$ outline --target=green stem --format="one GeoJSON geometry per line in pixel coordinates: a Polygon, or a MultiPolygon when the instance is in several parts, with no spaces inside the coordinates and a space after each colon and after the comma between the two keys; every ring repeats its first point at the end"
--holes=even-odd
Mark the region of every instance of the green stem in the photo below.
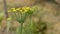
{"type": "MultiPolygon", "coordinates": [[[[30,24],[29,22],[30,26],[30,29],[32,28],[32,20],[30,15],[30,24]]],[[[30,30],[30,33],[31,34],[32,34],[32,30],[30,30]]]]}
{"type": "Polygon", "coordinates": [[[22,33],[23,27],[23,23],[21,23],[21,30],[20,34],[24,34],[22,33]]]}
{"type": "Polygon", "coordinates": [[[30,25],[32,28],[32,21],[30,16],[30,25]]]}
{"type": "Polygon", "coordinates": [[[8,20],[7,25],[7,31],[9,31],[10,26],[11,28],[11,24],[8,20]]]}
{"type": "MultiPolygon", "coordinates": [[[[23,27],[23,23],[21,21],[21,30],[20,34],[22,34],[23,27]]],[[[21,20],[22,18],[22,13],[21,15],[21,20]]]]}

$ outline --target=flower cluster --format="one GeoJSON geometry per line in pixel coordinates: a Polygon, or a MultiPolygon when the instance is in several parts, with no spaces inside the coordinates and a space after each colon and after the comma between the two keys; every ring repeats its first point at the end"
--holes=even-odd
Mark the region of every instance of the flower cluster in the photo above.
{"type": "MultiPolygon", "coordinates": [[[[11,18],[17,20],[21,24],[21,27],[18,28],[21,28],[21,31],[19,31],[19,34],[22,34],[22,30],[23,30],[23,24],[25,21],[27,17],[30,17],[30,25],[32,23],[31,17],[34,11],[35,11],[34,7],[11,8],[9,9],[8,13],[11,16],[11,18],[7,18],[8,21],[11,20],[11,18]]],[[[9,25],[8,26],[9,26],[9,25]]],[[[19,29],[20,30],[20,29],[19,29]]]]}
{"type": "Polygon", "coordinates": [[[29,13],[32,12],[33,12],[33,8],[27,7],[23,7],[21,8],[12,8],[7,12],[20,12],[22,14],[29,12],[29,13]]]}
{"type": "Polygon", "coordinates": [[[15,18],[20,24],[20,22],[24,22],[27,17],[27,16],[31,16],[33,14],[34,10],[33,8],[29,7],[24,7],[20,8],[11,8],[8,12],[12,14],[10,15],[14,17],[12,18],[15,18]]]}

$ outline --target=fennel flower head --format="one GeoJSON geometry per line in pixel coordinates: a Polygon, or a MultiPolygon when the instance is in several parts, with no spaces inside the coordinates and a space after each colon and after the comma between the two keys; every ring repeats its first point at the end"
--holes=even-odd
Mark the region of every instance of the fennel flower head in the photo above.
{"type": "MultiPolygon", "coordinates": [[[[19,22],[24,22],[27,16],[29,16],[33,14],[34,10],[32,7],[23,7],[19,8],[10,8],[8,12],[12,14],[15,19],[19,22]]],[[[11,20],[9,19],[11,18],[7,19],[7,20],[11,20]]]]}
{"type": "Polygon", "coordinates": [[[18,12],[22,14],[33,11],[34,10],[30,7],[24,7],[20,8],[13,8],[9,9],[8,13],[9,12],[14,12],[18,13],[18,12]]]}

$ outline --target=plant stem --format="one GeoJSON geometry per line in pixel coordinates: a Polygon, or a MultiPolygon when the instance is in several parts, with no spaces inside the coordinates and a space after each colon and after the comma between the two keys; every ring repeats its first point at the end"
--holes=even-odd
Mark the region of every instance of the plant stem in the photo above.
{"type": "Polygon", "coordinates": [[[32,23],[31,16],[30,17],[30,25],[32,28],[32,23]]]}
{"type": "Polygon", "coordinates": [[[8,14],[7,5],[6,0],[3,0],[4,4],[5,14],[7,19],[9,17],[8,14]]]}
{"type": "Polygon", "coordinates": [[[31,31],[32,25],[32,20],[30,15],[30,24],[29,22],[30,28],[30,34],[32,34],[32,29],[31,31]]]}
{"type": "Polygon", "coordinates": [[[24,34],[22,33],[23,27],[23,23],[21,23],[21,30],[20,34],[24,34]]]}

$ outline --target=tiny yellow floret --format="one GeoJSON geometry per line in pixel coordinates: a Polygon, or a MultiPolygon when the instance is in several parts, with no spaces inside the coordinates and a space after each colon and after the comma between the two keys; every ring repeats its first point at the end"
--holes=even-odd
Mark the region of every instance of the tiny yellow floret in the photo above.
{"type": "Polygon", "coordinates": [[[28,10],[31,8],[29,7],[24,8],[28,10]]]}
{"type": "Polygon", "coordinates": [[[11,11],[16,12],[15,8],[14,10],[11,11]]]}
{"type": "Polygon", "coordinates": [[[22,8],[18,8],[15,10],[20,10],[22,8]]]}

